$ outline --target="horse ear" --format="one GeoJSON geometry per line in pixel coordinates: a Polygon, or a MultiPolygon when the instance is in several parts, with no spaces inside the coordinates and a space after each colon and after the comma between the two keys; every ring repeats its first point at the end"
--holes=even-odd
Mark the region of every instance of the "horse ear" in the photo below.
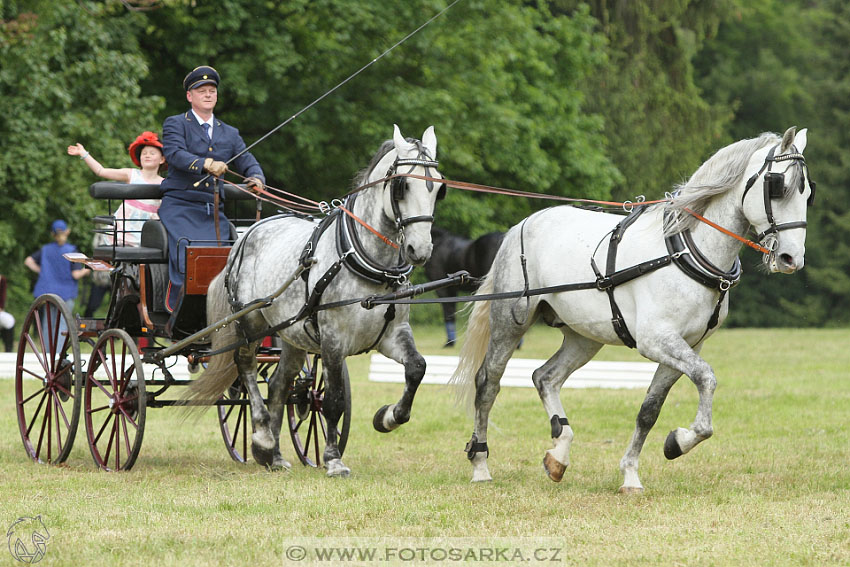
{"type": "Polygon", "coordinates": [[[433,125],[430,125],[423,134],[422,139],[423,145],[428,152],[430,157],[433,159],[437,159],[437,141],[433,125]]]}
{"type": "Polygon", "coordinates": [[[796,127],[792,126],[786,130],[783,136],[779,153],[780,154],[787,152],[791,146],[794,142],[796,127]]]}
{"type": "Polygon", "coordinates": [[[398,126],[394,124],[393,140],[395,145],[395,147],[398,152],[405,151],[410,151],[414,149],[415,145],[411,143],[406,141],[402,135],[398,126]]]}
{"type": "Polygon", "coordinates": [[[794,139],[794,145],[797,149],[798,152],[802,153],[807,145],[807,129],[805,128],[797,133],[794,139]]]}

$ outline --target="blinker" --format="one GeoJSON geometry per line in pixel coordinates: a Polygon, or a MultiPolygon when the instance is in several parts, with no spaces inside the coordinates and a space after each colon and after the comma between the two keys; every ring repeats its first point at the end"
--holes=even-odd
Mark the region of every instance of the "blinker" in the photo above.
{"type": "Polygon", "coordinates": [[[765,189],[770,199],[778,199],[782,198],[784,191],[784,176],[782,173],[774,172],[769,172],[764,175],[764,181],[765,189]]]}

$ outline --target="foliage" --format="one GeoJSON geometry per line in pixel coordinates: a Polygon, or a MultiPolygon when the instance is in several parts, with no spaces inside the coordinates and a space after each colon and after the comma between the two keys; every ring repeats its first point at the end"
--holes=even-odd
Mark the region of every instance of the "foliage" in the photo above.
{"type": "Polygon", "coordinates": [[[607,152],[623,175],[614,192],[615,199],[624,200],[643,194],[649,199],[660,198],[676,184],[690,176],[702,162],[722,144],[724,128],[730,117],[728,105],[715,103],[703,97],[694,83],[692,59],[702,45],[711,38],[727,6],[726,2],[663,0],[656,2],[633,2],[625,0],[601,0],[593,2],[581,2],[573,0],[552,0],[555,11],[570,12],[589,3],[600,30],[607,40],[607,63],[596,67],[583,89],[588,100],[587,109],[604,117],[607,152]]]}
{"type": "MultiPolygon", "coordinates": [[[[188,107],[181,86],[184,73],[200,64],[213,64],[223,76],[217,115],[240,129],[248,144],[256,141],[318,99],[314,106],[272,134],[254,149],[272,184],[321,201],[343,194],[397,122],[407,136],[419,137],[428,125],[436,125],[442,173],[450,178],[572,197],[631,199],[640,194],[656,198],[687,177],[717,149],[733,141],[794,125],[811,128],[808,158],[820,187],[816,207],[810,211],[807,268],[794,278],[765,277],[758,256],[744,251],[745,277],[732,296],[731,325],[846,325],[850,296],[850,242],[845,234],[847,197],[850,75],[843,48],[848,42],[850,10],[841,0],[745,2],[741,0],[558,0],[462,1],[325,99],[321,97],[449,4],[448,0],[414,0],[387,4],[378,0],[224,0],[215,3],[190,0],[6,0],[0,3],[0,184],[0,266],[11,280],[13,312],[30,303],[23,258],[48,239],[47,226],[54,217],[66,217],[77,230],[71,240],[87,249],[91,215],[106,212],[90,201],[85,190],[95,177],[63,152],[66,145],[80,140],[105,166],[130,166],[125,147],[143,128],[158,131],[163,118],[188,107]]],[[[470,236],[505,229],[547,202],[452,191],[438,209],[439,223],[470,236]]]]}
{"type": "Polygon", "coordinates": [[[133,38],[138,32],[135,16],[121,12],[113,13],[105,5],[83,10],[75,3],[41,1],[30,4],[4,4],[0,31],[0,129],[3,133],[0,154],[0,209],[0,256],[2,269],[12,284],[12,307],[19,309],[33,301],[25,284],[30,274],[23,266],[24,258],[50,239],[49,224],[54,218],[66,218],[74,231],[71,240],[86,250],[91,217],[97,212],[86,190],[93,179],[87,167],[66,155],[65,147],[79,140],[107,167],[132,167],[125,147],[142,129],[155,129],[154,116],[162,106],[160,97],[142,95],[138,79],[147,72],[147,64],[133,38]]]}

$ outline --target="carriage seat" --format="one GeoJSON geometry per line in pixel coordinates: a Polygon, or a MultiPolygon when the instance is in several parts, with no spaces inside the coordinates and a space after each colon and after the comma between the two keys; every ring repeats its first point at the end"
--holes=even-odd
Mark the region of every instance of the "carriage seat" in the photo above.
{"type": "Polygon", "coordinates": [[[97,259],[113,261],[125,261],[135,263],[156,264],[167,263],[168,259],[167,245],[168,241],[166,231],[160,220],[150,219],[145,221],[141,233],[140,246],[95,246],[93,255],[97,259]]]}

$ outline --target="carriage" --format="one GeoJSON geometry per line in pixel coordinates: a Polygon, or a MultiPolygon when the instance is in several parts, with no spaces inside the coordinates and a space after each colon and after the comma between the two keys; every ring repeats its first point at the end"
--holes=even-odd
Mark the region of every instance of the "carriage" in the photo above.
{"type": "MultiPolygon", "coordinates": [[[[221,185],[226,205],[236,206],[249,199],[250,220],[231,213],[231,234],[239,235],[238,241],[186,242],[184,296],[173,314],[166,311],[168,238],[160,220],[146,220],[140,230],[140,246],[120,246],[119,229],[127,230],[125,221],[108,216],[94,218],[112,238],[110,245],[96,246],[92,257],[68,258],[111,273],[111,300],[105,319],[74,318],[59,296],[38,296],[25,318],[18,348],[16,375],[16,412],[26,453],[36,462],[61,463],[69,457],[80,419],[85,423],[86,439],[97,467],[108,470],[128,470],[135,464],[143,440],[147,407],[215,405],[226,450],[235,461],[246,462],[250,453],[258,464],[275,469],[291,466],[280,454],[279,433],[285,422],[297,456],[304,465],[327,468],[330,476],[346,476],[349,471],[340,460],[347,443],[351,413],[351,392],[345,356],[375,349],[405,365],[408,383],[400,402],[380,408],[373,421],[377,430],[387,432],[407,421],[413,396],[424,372],[424,361],[415,348],[405,309],[376,312],[372,300],[382,297],[407,297],[464,280],[466,273],[424,286],[410,286],[407,277],[415,264],[423,264],[430,252],[429,226],[442,186],[431,181],[409,181],[407,175],[436,173],[436,136],[430,127],[420,140],[404,138],[396,125],[392,140],[387,140],[356,179],[359,189],[310,215],[294,209],[261,219],[262,199],[234,184],[221,185]],[[181,357],[193,369],[206,368],[198,379],[175,375],[181,357]],[[178,398],[171,395],[175,386],[188,386],[178,398]],[[91,346],[84,356],[81,345],[91,346]]],[[[92,185],[89,194],[112,209],[113,200],[159,198],[159,187],[100,182],[92,185]]],[[[281,207],[293,203],[263,191],[263,197],[281,207]]]]}
{"type": "MultiPolygon", "coordinates": [[[[111,270],[110,304],[105,318],[75,318],[60,298],[49,294],[36,298],[24,320],[17,354],[16,377],[17,416],[26,453],[36,462],[63,463],[71,453],[80,418],[85,426],[85,438],[97,467],[108,470],[129,470],[136,461],[142,444],[148,408],[170,407],[182,403],[173,389],[191,383],[190,373],[181,372],[184,357],[190,371],[201,370],[207,359],[210,344],[206,321],[206,294],[210,281],[223,268],[233,242],[194,242],[186,248],[186,291],[179,308],[170,314],[165,307],[168,272],[167,236],[160,220],[146,219],[140,233],[141,246],[121,246],[123,220],[107,215],[95,217],[96,231],[110,236],[109,243],[94,247],[93,258],[85,261],[93,270],[111,270]]],[[[320,466],[325,437],[322,410],[324,386],[319,355],[308,355],[287,401],[288,430],[296,453],[303,465],[320,466]]],[[[226,450],[234,461],[247,462],[250,408],[244,386],[237,382],[214,404],[226,450]]],[[[132,185],[98,181],[89,188],[90,197],[105,202],[109,212],[124,199],[159,199],[159,185],[132,185]]],[[[269,336],[258,352],[260,386],[267,385],[278,365],[280,346],[269,336]]],[[[255,203],[251,196],[233,186],[224,187],[227,208],[243,212],[255,203]]],[[[350,414],[350,390],[345,383],[345,407],[339,445],[346,447],[350,414]]],[[[259,206],[255,220],[232,215],[232,235],[243,231],[259,217],[259,206]]]]}

